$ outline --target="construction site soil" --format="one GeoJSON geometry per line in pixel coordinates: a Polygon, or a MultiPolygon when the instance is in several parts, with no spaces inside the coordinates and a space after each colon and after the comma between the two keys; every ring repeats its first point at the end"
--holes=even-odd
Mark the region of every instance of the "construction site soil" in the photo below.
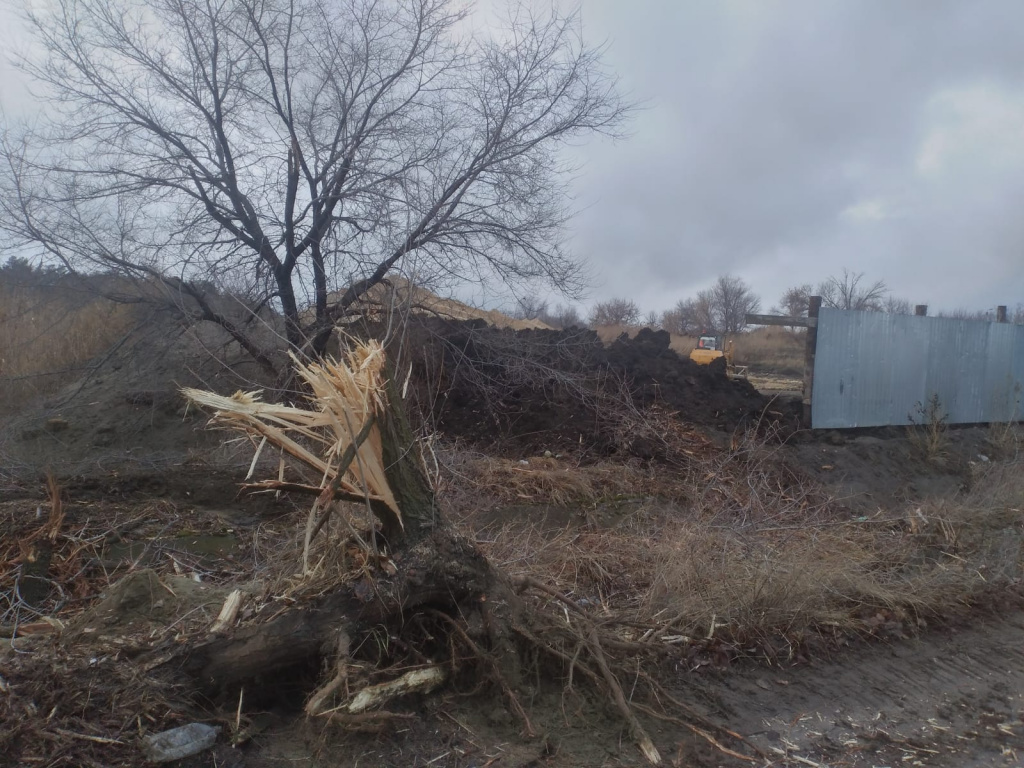
{"type": "Polygon", "coordinates": [[[412,346],[420,352],[413,358],[422,387],[418,400],[439,431],[450,438],[468,440],[495,450],[513,449],[528,453],[546,450],[584,450],[601,454],[623,452],[644,458],[655,457],[658,448],[649,440],[626,440],[623,426],[651,406],[659,406],[680,422],[722,432],[741,430],[760,420],[795,422],[795,408],[771,402],[744,379],[729,377],[724,357],[709,365],[699,365],[671,350],[669,333],[644,328],[632,338],[625,333],[610,344],[603,344],[596,333],[585,329],[512,331],[487,327],[481,323],[426,323],[413,337],[412,346]]]}
{"type": "MultiPolygon", "coordinates": [[[[415,696],[382,731],[351,735],[300,712],[322,669],[259,681],[230,702],[204,699],[158,666],[186,639],[204,634],[232,588],[254,597],[265,591],[268,564],[291,544],[308,511],[307,500],[238,494],[253,448],[206,429],[207,415],[186,408],[179,387],[196,385],[227,393],[273,386],[240,350],[213,328],[149,328],[104,356],[57,394],[5,413],[0,431],[0,610],[0,765],[138,765],[142,735],[201,719],[223,728],[214,749],[175,764],[189,766],[363,765],[501,768],[645,765],[616,712],[578,681],[533,679],[520,692],[538,733],[527,737],[496,691],[462,679],[434,694],[415,696]],[[61,518],[46,528],[56,492],[61,518]]],[[[928,457],[904,430],[820,434],[798,429],[798,401],[771,399],[718,366],[698,366],[669,349],[667,334],[647,331],[604,346],[592,331],[500,331],[475,323],[425,323],[406,338],[398,371],[410,371],[410,396],[436,440],[526,462],[547,453],[575,467],[607,458],[641,461],[668,472],[657,436],[644,434],[644,414],[651,408],[706,436],[708,446],[726,452],[739,436],[757,430],[789,471],[833,495],[841,519],[958,495],[976,481],[979,466],[1009,458],[1009,450],[985,427],[952,430],[942,458],[928,457]]],[[[722,737],[644,714],[642,722],[673,766],[1007,766],[1024,764],[1024,622],[1018,586],[982,601],[972,613],[951,605],[949,621],[917,622],[860,636],[836,631],[790,655],[700,653],[667,658],[657,672],[666,689],[705,719],[746,738],[723,750],[722,737]]],[[[277,457],[264,457],[259,467],[276,472],[277,457]]]]}

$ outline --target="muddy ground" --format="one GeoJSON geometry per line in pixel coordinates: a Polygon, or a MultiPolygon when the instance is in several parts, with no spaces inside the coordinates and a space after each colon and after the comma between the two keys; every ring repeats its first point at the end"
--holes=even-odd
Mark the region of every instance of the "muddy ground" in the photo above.
{"type": "MultiPolygon", "coordinates": [[[[276,766],[292,763],[350,766],[628,766],[645,764],[609,703],[578,683],[572,691],[540,670],[523,688],[525,708],[540,732],[529,739],[497,694],[472,676],[457,678],[437,694],[411,698],[399,710],[410,717],[378,734],[347,734],[302,717],[301,706],[322,670],[268,679],[238,701],[198,698],[150,674],[164,649],[211,624],[231,587],[244,589],[249,612],[274,609],[265,589],[275,557],[294,544],[294,529],[305,518],[305,500],[238,494],[252,450],[204,430],[206,417],[184,408],[178,386],[204,384],[223,391],[263,382],[243,357],[217,336],[203,337],[200,348],[221,350],[220,358],[198,355],[195,338],[184,333],[165,346],[144,342],[111,355],[89,375],[50,399],[8,415],[0,435],[0,530],[3,549],[0,649],[0,765],[140,765],[139,735],[197,720],[216,723],[224,730],[216,748],[182,764],[194,766],[276,766]],[[48,468],[61,487],[62,520],[53,535],[46,527],[51,501],[43,480],[48,468]],[[30,561],[38,564],[39,591],[11,591],[30,561]],[[41,680],[40,659],[53,671],[41,680]],[[26,559],[26,545],[43,556],[26,559]]],[[[971,609],[951,605],[950,615],[891,628],[861,635],[822,627],[819,639],[791,655],[696,654],[665,662],[658,675],[672,695],[749,741],[728,745],[751,759],[738,760],[684,725],[642,715],[643,723],[671,766],[956,766],[1024,764],[1024,605],[1012,588],[971,609]]],[[[659,462],[657,443],[622,440],[622,418],[610,427],[594,418],[608,407],[614,386],[630,389],[635,407],[657,405],[725,451],[745,429],[764,429],[782,463],[835,499],[838,516],[867,516],[963,492],[976,481],[978,467],[1007,459],[1011,448],[990,428],[953,429],[941,455],[929,455],[903,430],[815,434],[794,428],[795,403],[773,400],[715,370],[695,368],[653,333],[606,349],[577,338],[569,355],[560,336],[543,337],[542,376],[493,366],[533,336],[489,335],[476,326],[447,336],[439,357],[426,357],[418,391],[444,441],[525,461],[547,451],[575,464],[601,459],[659,462]],[[605,389],[577,398],[578,372],[618,371],[605,389]],[[440,358],[449,395],[437,408],[435,366],[440,358]],[[479,365],[468,376],[454,363],[469,353],[479,365]],[[493,389],[480,389],[480,370],[493,389]]],[[[491,509],[477,528],[480,537],[494,521],[491,509]]],[[[565,514],[565,525],[581,525],[577,515],[565,514]]]]}

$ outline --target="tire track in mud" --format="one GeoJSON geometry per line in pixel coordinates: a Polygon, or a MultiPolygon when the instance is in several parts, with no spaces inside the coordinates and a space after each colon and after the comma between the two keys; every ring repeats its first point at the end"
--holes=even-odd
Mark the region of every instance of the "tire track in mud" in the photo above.
{"type": "Polygon", "coordinates": [[[744,734],[770,757],[764,765],[872,768],[903,766],[963,767],[1024,765],[1024,613],[1016,606],[1009,615],[980,617],[974,625],[942,630],[893,644],[869,644],[844,654],[842,658],[801,667],[747,670],[725,675],[708,690],[732,728],[744,734]]]}

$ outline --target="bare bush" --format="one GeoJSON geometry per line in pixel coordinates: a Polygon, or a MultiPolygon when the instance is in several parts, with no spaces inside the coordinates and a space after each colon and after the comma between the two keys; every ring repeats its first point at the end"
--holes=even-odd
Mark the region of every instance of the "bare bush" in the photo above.
{"type": "Polygon", "coordinates": [[[591,327],[619,325],[624,326],[635,326],[639,324],[641,316],[639,307],[634,301],[620,298],[616,298],[597,303],[590,312],[588,322],[591,327]]]}
{"type": "Polygon", "coordinates": [[[696,298],[679,301],[674,308],[663,313],[661,326],[672,333],[687,336],[696,336],[713,328],[715,321],[713,313],[711,296],[709,292],[703,291],[696,298]]]}

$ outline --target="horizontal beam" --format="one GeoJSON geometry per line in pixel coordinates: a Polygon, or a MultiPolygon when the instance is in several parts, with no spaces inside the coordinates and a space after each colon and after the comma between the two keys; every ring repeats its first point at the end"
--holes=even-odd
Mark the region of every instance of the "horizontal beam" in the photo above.
{"type": "Polygon", "coordinates": [[[810,328],[817,326],[817,318],[812,318],[800,316],[763,315],[757,314],[747,314],[745,318],[747,325],[767,325],[810,328]]]}

